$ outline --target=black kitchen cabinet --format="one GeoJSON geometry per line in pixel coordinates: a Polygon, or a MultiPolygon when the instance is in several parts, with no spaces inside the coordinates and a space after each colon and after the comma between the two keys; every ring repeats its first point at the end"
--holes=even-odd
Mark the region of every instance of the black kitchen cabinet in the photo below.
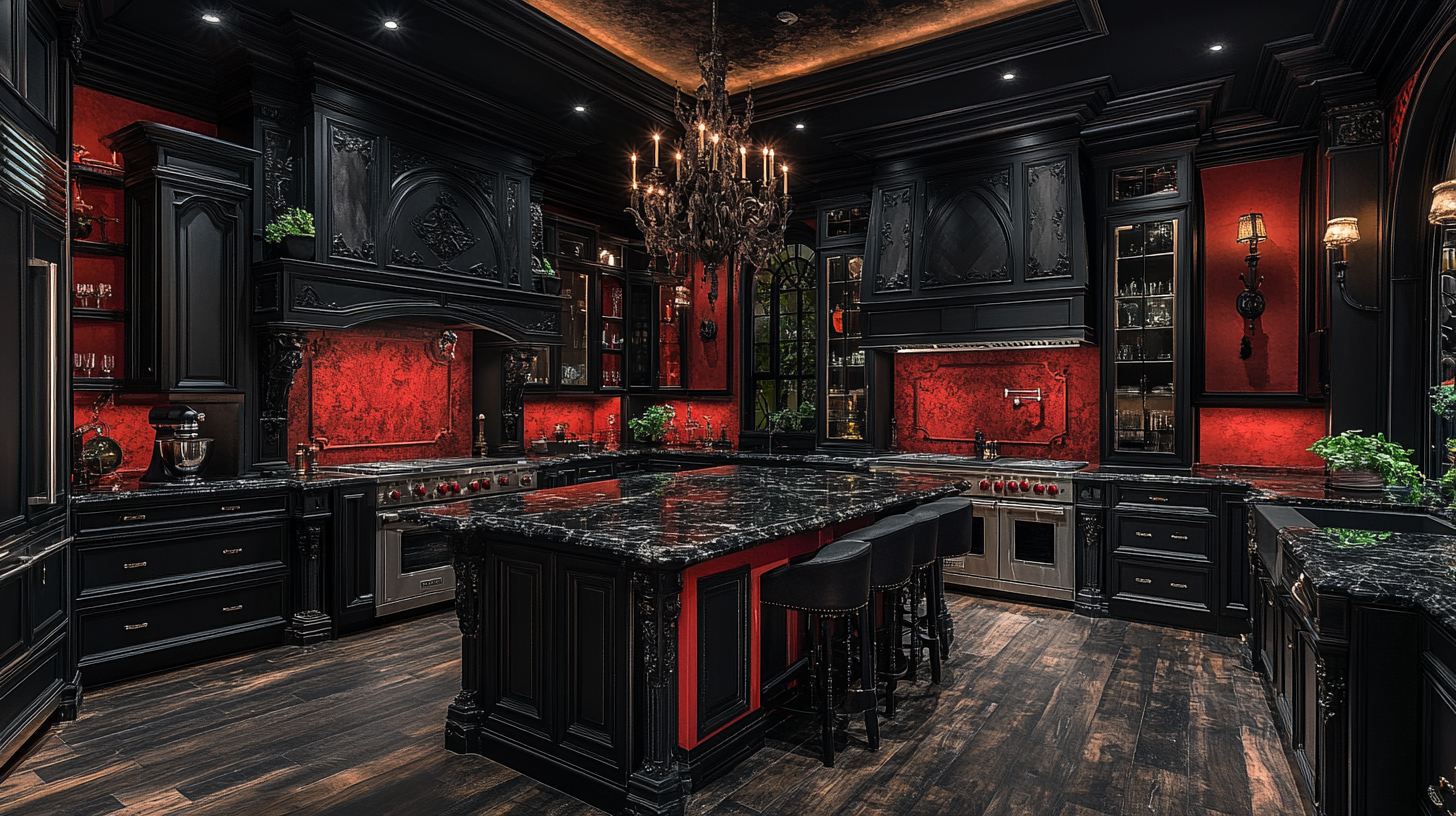
{"type": "Polygon", "coordinates": [[[375,619],[376,497],[374,484],[331,485],[327,483],[302,487],[293,494],[289,542],[292,585],[288,642],[306,644],[369,626],[375,619]]]}
{"type": "Polygon", "coordinates": [[[1456,808],[1456,637],[1427,620],[1424,628],[1421,688],[1421,751],[1419,783],[1424,786],[1420,799],[1426,816],[1445,816],[1456,808]]]}
{"type": "Polygon", "coordinates": [[[281,490],[220,492],[202,497],[175,498],[153,494],[83,504],[77,515],[78,533],[73,552],[76,649],[81,678],[89,685],[107,683],[228,654],[283,642],[290,607],[288,589],[290,550],[287,494],[281,490]]]}
{"type": "Polygon", "coordinates": [[[145,122],[133,124],[107,137],[113,149],[124,157],[126,169],[126,229],[132,279],[128,295],[131,316],[126,371],[131,386],[165,392],[235,392],[242,386],[241,326],[246,325],[243,299],[251,206],[252,170],[257,151],[179,129],[145,122]]]}

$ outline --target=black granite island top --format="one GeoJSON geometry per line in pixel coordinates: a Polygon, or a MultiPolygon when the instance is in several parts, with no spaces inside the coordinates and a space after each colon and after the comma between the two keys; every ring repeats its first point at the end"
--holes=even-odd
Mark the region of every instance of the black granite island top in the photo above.
{"type": "Polygon", "coordinates": [[[796,534],[958,493],[964,483],[956,478],[923,474],[821,471],[796,468],[731,465],[683,472],[629,474],[618,479],[479,499],[420,509],[412,513],[418,521],[447,532],[500,533],[597,549],[641,565],[660,567],[684,567],[796,534]]]}
{"type": "Polygon", "coordinates": [[[1278,532],[1300,563],[1306,576],[1320,592],[1339,593],[1364,602],[1421,609],[1456,635],[1456,537],[1415,533],[1376,532],[1333,528],[1285,527],[1278,532]]]}

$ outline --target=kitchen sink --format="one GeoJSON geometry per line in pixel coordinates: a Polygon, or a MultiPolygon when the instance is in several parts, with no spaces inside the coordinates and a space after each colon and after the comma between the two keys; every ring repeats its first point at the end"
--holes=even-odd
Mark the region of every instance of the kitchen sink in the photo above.
{"type": "Polygon", "coordinates": [[[1338,528],[1368,531],[1384,531],[1402,533],[1417,533],[1456,536],[1456,525],[1437,518],[1421,514],[1349,508],[1300,507],[1295,512],[1309,521],[1309,526],[1325,528],[1338,528]]]}

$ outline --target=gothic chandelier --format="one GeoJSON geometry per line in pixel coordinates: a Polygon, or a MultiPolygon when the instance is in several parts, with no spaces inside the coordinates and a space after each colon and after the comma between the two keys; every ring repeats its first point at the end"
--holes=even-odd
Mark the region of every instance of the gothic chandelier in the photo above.
{"type": "Polygon", "coordinates": [[[710,284],[709,304],[717,302],[718,268],[734,256],[759,266],[784,249],[784,234],[792,204],[788,192],[788,165],[778,165],[774,148],[765,145],[751,151],[748,131],[754,119],[751,86],[741,116],[734,114],[726,89],[727,61],[722,52],[717,25],[717,1],[713,1],[711,38],[706,49],[698,53],[702,82],[691,105],[685,103],[680,91],[675,96],[675,113],[685,132],[669,149],[674,165],[669,174],[661,165],[662,134],[653,134],[652,168],[639,178],[637,154],[632,155],[632,190],[630,211],[643,234],[650,254],[688,253],[703,263],[704,281],[710,284]]]}

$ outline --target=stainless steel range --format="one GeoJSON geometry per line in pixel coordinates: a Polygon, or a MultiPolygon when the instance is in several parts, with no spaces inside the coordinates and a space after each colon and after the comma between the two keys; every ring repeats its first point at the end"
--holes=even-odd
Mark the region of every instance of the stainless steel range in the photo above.
{"type": "Polygon", "coordinates": [[[970,553],[967,557],[945,560],[946,583],[997,590],[1008,593],[1072,601],[1075,589],[1075,564],[1073,548],[1074,493],[1071,474],[1085,467],[1087,463],[1056,460],[1001,459],[985,460],[938,454],[904,454],[871,460],[871,469],[938,473],[970,480],[971,484],[963,494],[972,500],[975,512],[970,553]]]}
{"type": "Polygon", "coordinates": [[[454,599],[455,581],[449,546],[443,535],[432,529],[401,519],[401,509],[535,489],[537,481],[536,466],[524,460],[509,461],[468,458],[427,459],[335,466],[332,470],[376,477],[377,497],[375,600],[376,614],[385,615],[454,599]]]}

